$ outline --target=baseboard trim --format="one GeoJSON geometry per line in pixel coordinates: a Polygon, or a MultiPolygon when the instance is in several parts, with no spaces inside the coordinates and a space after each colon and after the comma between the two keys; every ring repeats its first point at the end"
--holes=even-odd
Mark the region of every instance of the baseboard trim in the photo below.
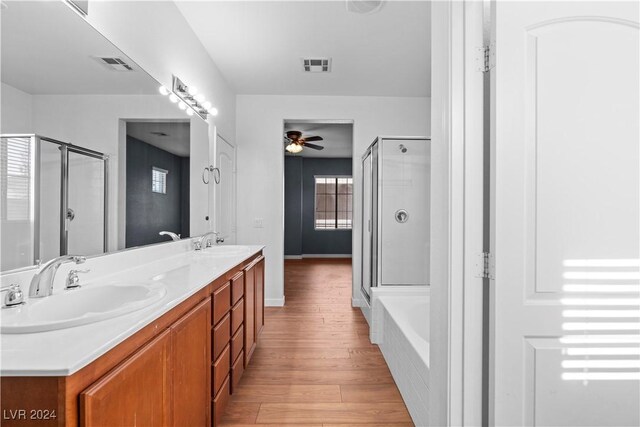
{"type": "Polygon", "coordinates": [[[302,255],[284,255],[284,259],[290,259],[297,260],[302,259],[302,255]]]}
{"type": "Polygon", "coordinates": [[[265,306],[270,307],[283,307],[285,304],[285,298],[284,296],[281,298],[266,298],[265,301],[265,306]]]}

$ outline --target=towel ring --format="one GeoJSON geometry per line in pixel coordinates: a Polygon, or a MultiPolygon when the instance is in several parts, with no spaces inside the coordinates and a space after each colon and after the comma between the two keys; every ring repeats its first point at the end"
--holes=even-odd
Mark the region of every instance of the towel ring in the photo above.
{"type": "Polygon", "coordinates": [[[220,169],[211,165],[209,166],[204,168],[202,175],[202,179],[205,185],[210,183],[210,174],[213,173],[213,177],[215,185],[220,183],[221,174],[220,176],[220,169]]]}

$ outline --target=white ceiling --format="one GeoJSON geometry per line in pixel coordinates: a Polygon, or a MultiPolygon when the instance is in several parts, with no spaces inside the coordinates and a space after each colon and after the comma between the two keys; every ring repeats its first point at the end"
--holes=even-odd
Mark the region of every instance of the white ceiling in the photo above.
{"type": "Polygon", "coordinates": [[[310,136],[320,136],[324,139],[321,141],[314,141],[311,143],[325,147],[323,150],[317,150],[306,148],[301,152],[297,154],[292,154],[285,151],[285,155],[290,156],[317,158],[351,158],[353,155],[353,125],[341,123],[314,123],[292,122],[285,122],[284,129],[285,133],[290,130],[297,130],[302,132],[303,137],[310,136]]]}
{"type": "Polygon", "coordinates": [[[147,143],[168,152],[181,157],[188,157],[190,154],[190,122],[188,120],[175,122],[127,121],[126,130],[127,135],[147,143]],[[157,132],[166,134],[166,136],[155,135],[153,132],[157,132]]]}
{"type": "Polygon", "coordinates": [[[158,83],[61,1],[2,1],[7,7],[2,9],[1,18],[1,76],[3,82],[31,94],[157,94],[158,83]],[[127,72],[111,71],[91,56],[119,57],[133,67],[135,71],[127,72]]]}
{"type": "Polygon", "coordinates": [[[430,96],[430,4],[426,1],[387,1],[379,12],[366,15],[348,12],[344,1],[193,1],[183,0],[176,4],[230,84],[241,94],[327,95],[380,96],[430,96]],[[302,57],[331,57],[333,62],[331,73],[303,73],[301,61],[302,57]]]}

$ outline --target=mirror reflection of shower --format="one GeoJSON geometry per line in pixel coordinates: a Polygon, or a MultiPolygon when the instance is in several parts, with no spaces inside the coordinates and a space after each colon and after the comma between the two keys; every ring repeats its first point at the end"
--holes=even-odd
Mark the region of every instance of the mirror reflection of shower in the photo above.
{"type": "Polygon", "coordinates": [[[107,252],[107,222],[108,202],[106,196],[108,192],[107,185],[108,156],[96,151],[43,136],[28,135],[1,135],[1,156],[0,181],[2,204],[1,220],[2,232],[2,256],[0,269],[4,270],[29,266],[72,252],[92,255],[107,252]]]}

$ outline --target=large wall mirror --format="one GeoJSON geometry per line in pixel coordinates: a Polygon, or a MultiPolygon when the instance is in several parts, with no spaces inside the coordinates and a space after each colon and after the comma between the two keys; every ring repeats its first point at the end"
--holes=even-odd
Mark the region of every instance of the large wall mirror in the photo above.
{"type": "Polygon", "coordinates": [[[210,191],[196,172],[209,158],[208,124],[197,116],[188,116],[158,92],[158,83],[63,2],[3,1],[1,20],[1,148],[0,183],[1,271],[32,266],[64,254],[92,255],[171,240],[163,231],[171,232],[184,238],[204,231],[208,217],[210,191]]]}

